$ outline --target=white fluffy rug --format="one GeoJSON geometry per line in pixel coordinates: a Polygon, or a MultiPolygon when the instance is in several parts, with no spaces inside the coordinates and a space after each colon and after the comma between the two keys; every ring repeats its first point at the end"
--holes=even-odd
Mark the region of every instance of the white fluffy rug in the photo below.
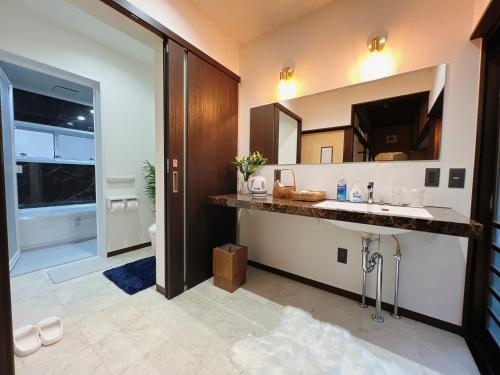
{"type": "Polygon", "coordinates": [[[247,336],[236,342],[232,348],[232,360],[239,370],[246,374],[286,375],[297,374],[337,374],[341,375],[406,374],[397,364],[377,356],[365,348],[363,344],[346,330],[337,326],[316,320],[309,314],[299,309],[288,306],[283,312],[279,326],[262,336],[247,336]]]}

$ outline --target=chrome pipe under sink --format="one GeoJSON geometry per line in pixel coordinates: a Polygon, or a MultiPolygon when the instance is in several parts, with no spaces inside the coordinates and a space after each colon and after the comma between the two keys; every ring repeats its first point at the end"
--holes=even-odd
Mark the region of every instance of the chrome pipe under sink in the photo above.
{"type": "Polygon", "coordinates": [[[367,307],[366,302],[366,282],[367,274],[371,272],[377,267],[376,301],[376,311],[372,318],[376,321],[381,323],[385,320],[382,315],[382,289],[383,267],[383,257],[381,253],[377,251],[370,256],[370,251],[369,247],[372,242],[377,242],[380,247],[380,234],[377,239],[373,240],[369,234],[362,234],[362,264],[363,278],[361,307],[367,307]]]}

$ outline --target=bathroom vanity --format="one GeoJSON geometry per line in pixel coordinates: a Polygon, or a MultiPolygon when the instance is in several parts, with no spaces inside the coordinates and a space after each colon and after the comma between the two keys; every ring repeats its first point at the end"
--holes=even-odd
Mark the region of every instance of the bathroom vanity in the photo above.
{"type": "MultiPolygon", "coordinates": [[[[400,267],[408,275],[403,285],[406,289],[416,280],[414,256],[411,264],[405,262],[406,252],[419,255],[418,264],[446,262],[442,272],[451,269],[448,254],[465,242],[457,238],[480,238],[484,229],[481,224],[449,208],[437,207],[421,207],[425,187],[440,188],[426,190],[436,202],[446,183],[440,180],[442,164],[434,164],[432,168],[422,168],[416,168],[411,161],[426,160],[440,160],[443,123],[446,113],[444,100],[447,94],[447,64],[440,64],[413,71],[298,97],[278,96],[279,101],[250,108],[249,124],[250,132],[249,153],[260,151],[268,160],[268,165],[260,172],[270,180],[269,167],[274,169],[273,183],[296,188],[295,177],[286,181],[280,173],[294,164],[312,165],[304,168],[303,184],[333,191],[337,181],[337,197],[348,179],[351,191],[359,191],[358,198],[369,202],[357,203],[333,200],[310,202],[236,194],[211,196],[207,199],[211,205],[265,211],[321,219],[328,225],[353,232],[344,236],[327,236],[327,228],[308,228],[306,233],[315,235],[316,246],[307,253],[318,268],[317,274],[301,264],[304,260],[302,232],[291,232],[285,241],[279,241],[281,225],[268,222],[269,227],[261,227],[257,216],[248,215],[242,222],[244,237],[247,223],[264,232],[250,239],[257,263],[280,272],[299,272],[299,276],[309,275],[309,282],[328,281],[319,287],[360,301],[360,307],[366,307],[371,302],[367,294],[367,285],[375,285],[375,322],[384,322],[382,311],[382,284],[384,267],[394,267],[394,305],[384,307],[392,311],[392,318],[400,319],[398,306],[400,267]],[[358,245],[358,237],[362,242],[360,264],[361,294],[356,294],[357,283],[345,275],[356,267],[347,257],[348,246],[354,250],[358,245]],[[368,182],[368,194],[362,189],[356,190],[356,180],[367,176],[384,184],[385,192],[378,197],[389,198],[392,204],[373,203],[373,182],[368,182]],[[398,235],[412,231],[444,235],[432,237],[428,242],[414,241],[410,235],[401,242],[398,235]],[[371,272],[376,275],[376,283],[366,282],[371,272]],[[273,256],[266,253],[272,238],[273,256]],[[421,246],[438,248],[444,251],[434,252],[421,246]],[[325,259],[337,249],[337,263],[333,257],[325,259]],[[348,287],[341,294],[338,285],[348,287]],[[388,165],[405,162],[398,167],[388,165]],[[330,165],[321,168],[312,164],[330,165]],[[368,168],[362,163],[372,163],[368,168]],[[336,263],[348,264],[346,268],[336,263]]],[[[428,279],[418,281],[422,286],[417,299],[426,295],[438,296],[433,283],[426,283],[430,278],[438,282],[442,276],[438,268],[427,268],[428,279]]],[[[464,189],[466,185],[466,168],[449,168],[449,189],[464,189]]],[[[434,320],[402,308],[403,315],[426,322],[434,320]]],[[[462,272],[463,263],[457,256],[454,271],[462,272]]],[[[298,223],[298,219],[282,218],[288,223],[298,223]]],[[[447,199],[442,204],[453,205],[454,201],[447,199]]],[[[460,277],[454,277],[455,285],[461,282],[460,277]]],[[[283,74],[282,80],[290,79],[289,74],[283,74]]],[[[454,304],[461,297],[456,292],[454,304]]]]}
{"type": "Polygon", "coordinates": [[[237,194],[210,196],[208,202],[214,205],[249,209],[311,217],[349,223],[355,223],[383,227],[448,235],[473,238],[481,237],[483,225],[449,208],[435,207],[427,207],[420,209],[414,209],[410,207],[361,203],[341,202],[333,200],[328,200],[321,202],[305,202],[286,199],[279,199],[269,196],[263,199],[254,199],[251,195],[237,194]],[[424,210],[413,212],[412,210],[424,210]]]}
{"type": "Polygon", "coordinates": [[[373,319],[381,324],[384,320],[382,313],[382,296],[383,256],[379,251],[370,253],[371,245],[376,244],[380,245],[380,235],[392,236],[396,243],[394,258],[395,262],[394,303],[392,317],[400,320],[398,305],[400,264],[402,255],[399,241],[395,235],[411,231],[416,231],[472,238],[482,237],[482,224],[460,214],[450,208],[436,207],[414,207],[372,203],[356,203],[333,200],[325,200],[321,202],[306,202],[287,199],[280,199],[269,196],[265,198],[255,198],[250,195],[238,194],[225,195],[210,196],[207,201],[213,205],[258,210],[323,219],[332,225],[359,233],[362,240],[362,291],[360,305],[363,309],[367,307],[366,291],[367,287],[367,274],[377,269],[376,294],[375,303],[376,309],[373,319]]]}

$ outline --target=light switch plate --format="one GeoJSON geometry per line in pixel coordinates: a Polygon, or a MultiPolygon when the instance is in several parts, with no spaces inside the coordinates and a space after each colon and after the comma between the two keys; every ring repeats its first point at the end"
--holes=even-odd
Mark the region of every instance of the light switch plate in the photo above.
{"type": "Polygon", "coordinates": [[[464,188],[465,184],[465,176],[466,172],[465,168],[450,168],[449,173],[449,180],[448,187],[451,188],[464,188]]]}
{"type": "Polygon", "coordinates": [[[440,179],[440,168],[426,168],[425,173],[425,187],[439,187],[440,179]]]}
{"type": "Polygon", "coordinates": [[[341,263],[347,264],[347,249],[343,248],[338,248],[337,260],[340,264],[341,263]]]}

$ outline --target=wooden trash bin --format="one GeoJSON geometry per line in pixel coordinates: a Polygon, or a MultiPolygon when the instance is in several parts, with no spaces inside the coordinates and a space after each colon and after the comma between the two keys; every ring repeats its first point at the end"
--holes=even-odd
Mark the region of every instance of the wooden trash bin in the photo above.
{"type": "Polygon", "coordinates": [[[247,247],[241,245],[229,243],[218,247],[213,248],[213,263],[214,285],[232,293],[233,292],[246,282],[247,256],[247,247]]]}

